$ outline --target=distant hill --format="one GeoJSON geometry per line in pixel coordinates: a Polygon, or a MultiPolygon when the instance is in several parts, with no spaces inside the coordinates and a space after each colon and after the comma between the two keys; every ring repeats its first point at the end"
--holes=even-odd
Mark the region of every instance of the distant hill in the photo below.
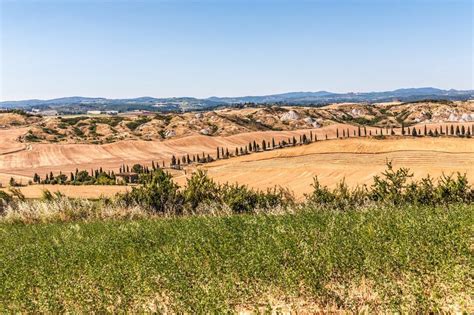
{"type": "Polygon", "coordinates": [[[474,90],[445,90],[429,87],[413,88],[399,89],[392,91],[355,93],[334,93],[325,91],[311,92],[292,92],[279,94],[259,96],[227,97],[212,97],[201,99],[190,97],[159,98],[149,97],[144,97],[125,99],[92,98],[76,96],[47,100],[36,100],[8,101],[0,102],[0,108],[16,109],[25,109],[38,108],[43,110],[54,109],[62,113],[82,113],[88,110],[110,110],[127,111],[137,109],[157,111],[185,111],[207,109],[214,107],[249,103],[262,104],[314,105],[322,105],[332,103],[355,102],[373,103],[377,102],[396,101],[409,102],[427,99],[436,100],[466,100],[474,98],[474,90]]]}

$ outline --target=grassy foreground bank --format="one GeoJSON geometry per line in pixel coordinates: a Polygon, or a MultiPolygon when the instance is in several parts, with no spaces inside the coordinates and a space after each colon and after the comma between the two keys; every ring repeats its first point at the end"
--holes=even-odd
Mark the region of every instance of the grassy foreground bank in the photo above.
{"type": "Polygon", "coordinates": [[[280,309],[302,310],[335,309],[380,311],[385,310],[461,310],[472,312],[473,232],[474,205],[454,205],[449,207],[406,207],[402,209],[378,207],[361,211],[337,212],[309,210],[295,214],[275,215],[245,215],[222,217],[190,217],[146,220],[24,224],[0,223],[0,312],[13,311],[120,311],[199,312],[280,309]]]}

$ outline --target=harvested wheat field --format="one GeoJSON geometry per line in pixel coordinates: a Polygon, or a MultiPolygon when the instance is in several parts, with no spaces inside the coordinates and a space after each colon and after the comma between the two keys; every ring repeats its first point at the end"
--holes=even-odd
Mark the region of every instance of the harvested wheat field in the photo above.
{"type": "Polygon", "coordinates": [[[212,137],[201,135],[195,135],[162,141],[127,140],[103,145],[87,144],[32,143],[27,145],[17,142],[19,131],[5,130],[4,136],[0,142],[0,149],[6,153],[0,155],[0,174],[7,174],[8,178],[13,175],[33,177],[34,172],[43,175],[51,171],[55,173],[61,172],[67,173],[76,169],[88,169],[101,167],[106,170],[117,170],[121,164],[150,164],[152,160],[156,162],[169,164],[172,155],[181,156],[187,154],[210,154],[215,157],[216,147],[225,147],[232,151],[237,147],[245,146],[250,142],[255,140],[259,143],[263,140],[271,141],[273,137],[275,141],[286,140],[294,136],[298,137],[303,134],[307,134],[311,131],[321,139],[326,135],[330,138],[334,138],[336,134],[336,127],[350,129],[351,133],[357,129],[356,127],[342,124],[337,124],[322,128],[291,131],[266,131],[243,133],[226,137],[212,137]]]}
{"type": "MultiPolygon", "coordinates": [[[[0,182],[4,187],[12,176],[21,183],[26,184],[36,172],[42,176],[50,172],[67,174],[76,170],[87,170],[100,168],[117,171],[120,165],[125,164],[132,165],[136,163],[149,165],[153,160],[161,165],[164,161],[168,166],[172,154],[178,157],[188,154],[208,154],[215,156],[217,147],[228,148],[230,152],[255,140],[258,144],[265,139],[269,144],[273,137],[276,142],[312,132],[320,140],[328,137],[328,141],[321,141],[308,145],[258,153],[214,162],[200,166],[206,169],[213,178],[220,182],[236,182],[256,188],[263,189],[277,185],[287,187],[300,197],[311,190],[310,186],[314,176],[318,176],[321,183],[332,187],[343,178],[351,186],[371,183],[372,177],[383,170],[387,161],[392,161],[396,167],[408,167],[413,170],[416,178],[429,174],[436,178],[443,173],[466,172],[470,178],[474,178],[474,140],[465,138],[445,137],[438,138],[426,137],[417,138],[407,137],[400,137],[377,140],[373,138],[353,138],[336,140],[336,129],[348,131],[351,136],[358,130],[356,126],[340,124],[334,124],[322,128],[291,131],[264,131],[243,133],[226,137],[196,135],[161,141],[128,140],[102,145],[87,144],[21,143],[17,141],[18,135],[26,131],[22,128],[2,130],[0,144],[0,182]]],[[[38,185],[21,188],[26,196],[33,198],[39,197],[44,188],[54,191],[60,191],[69,196],[97,198],[102,195],[111,196],[127,188],[116,186],[47,186],[38,185]]],[[[177,182],[182,184],[196,166],[190,166],[184,171],[175,173],[177,182]]],[[[367,127],[367,131],[375,135],[379,128],[367,127]]],[[[440,125],[426,125],[429,130],[440,125]]],[[[400,134],[400,129],[395,129],[396,134],[400,134]]]]}
{"type": "MultiPolygon", "coordinates": [[[[219,182],[236,182],[256,188],[263,189],[277,185],[290,188],[299,197],[311,191],[311,185],[314,176],[318,176],[321,183],[333,187],[340,181],[344,179],[348,185],[352,186],[372,183],[372,178],[384,170],[387,161],[392,161],[395,167],[408,167],[413,171],[415,179],[428,175],[435,177],[456,172],[466,173],[471,180],[474,178],[474,140],[470,139],[448,138],[419,138],[415,139],[403,138],[379,140],[362,138],[364,139],[352,139],[323,141],[304,146],[273,151],[268,151],[226,160],[221,160],[202,166],[209,174],[213,178],[219,182]]],[[[185,175],[176,178],[179,183],[185,182],[185,175]]]]}

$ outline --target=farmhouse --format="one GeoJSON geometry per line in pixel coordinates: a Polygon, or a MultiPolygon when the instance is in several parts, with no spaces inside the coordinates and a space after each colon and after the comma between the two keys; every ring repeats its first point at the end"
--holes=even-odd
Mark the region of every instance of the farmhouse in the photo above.
{"type": "Polygon", "coordinates": [[[102,111],[98,110],[91,110],[87,111],[87,114],[90,115],[98,115],[102,114],[102,111]]]}
{"type": "Polygon", "coordinates": [[[117,184],[128,183],[137,183],[138,181],[138,174],[134,172],[121,172],[123,173],[119,173],[115,174],[116,182],[117,184]]]}

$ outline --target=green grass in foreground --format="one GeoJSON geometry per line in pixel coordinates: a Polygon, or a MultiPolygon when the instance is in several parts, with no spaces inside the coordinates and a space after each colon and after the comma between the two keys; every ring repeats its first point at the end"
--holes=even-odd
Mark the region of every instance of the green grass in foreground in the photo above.
{"type": "Polygon", "coordinates": [[[135,221],[114,221],[42,224],[0,224],[0,312],[13,311],[139,311],[145,310],[201,312],[248,310],[286,304],[294,309],[339,308],[354,310],[368,309],[373,311],[390,310],[472,310],[473,274],[472,252],[474,205],[460,205],[447,208],[415,207],[402,209],[374,208],[358,212],[333,212],[311,211],[277,216],[267,215],[247,215],[223,217],[192,217],[135,221]]]}

